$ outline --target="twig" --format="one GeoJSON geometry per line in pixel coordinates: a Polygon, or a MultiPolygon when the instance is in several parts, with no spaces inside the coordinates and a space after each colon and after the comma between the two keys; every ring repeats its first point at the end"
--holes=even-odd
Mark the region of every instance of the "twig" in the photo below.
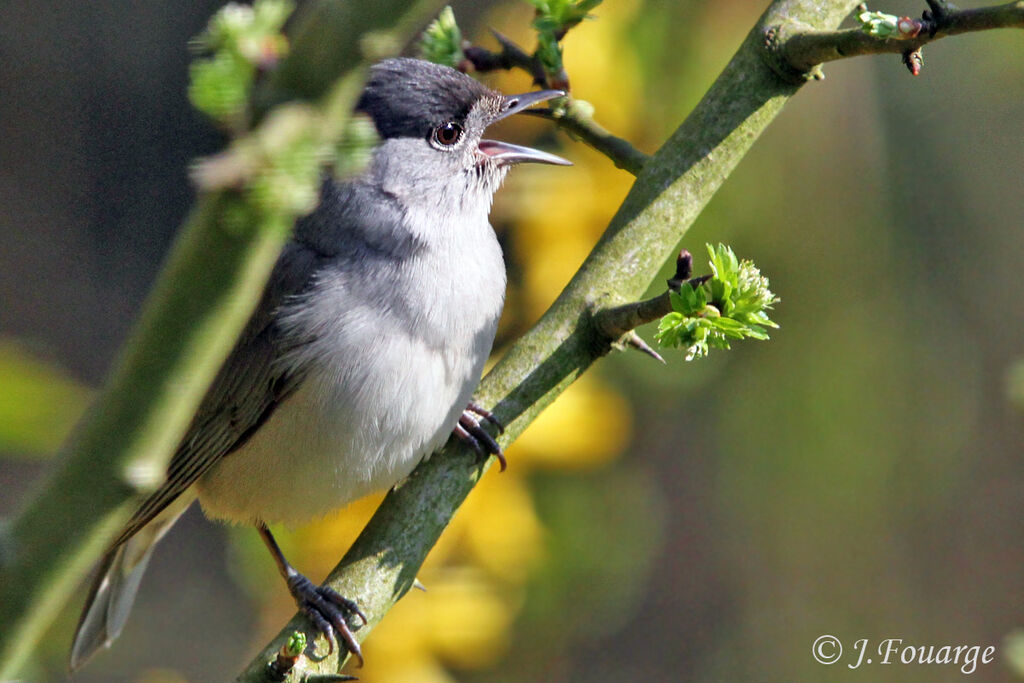
{"type": "MultiPolygon", "coordinates": [[[[651,298],[610,308],[601,309],[593,314],[594,323],[598,330],[610,339],[615,340],[630,332],[635,328],[659,319],[673,311],[670,292],[679,288],[671,288],[661,294],[651,298]]],[[[691,286],[696,287],[707,281],[711,276],[701,276],[687,281],[691,286]]]]}
{"type": "Polygon", "coordinates": [[[909,21],[920,25],[920,32],[902,37],[879,37],[857,28],[832,31],[805,30],[782,26],[768,28],[777,30],[775,49],[789,68],[800,74],[809,73],[816,65],[840,59],[862,55],[889,53],[904,54],[916,52],[924,45],[944,37],[977,31],[1001,28],[1024,28],[1024,0],[994,6],[963,10],[953,9],[948,3],[938,0],[929,0],[930,12],[925,12],[922,19],[909,21]]]}
{"type": "Polygon", "coordinates": [[[560,113],[550,109],[530,109],[524,113],[551,120],[572,136],[582,141],[611,160],[616,167],[624,169],[636,177],[650,157],[636,148],[628,141],[612,134],[591,119],[571,112],[560,113]]]}
{"type": "MultiPolygon", "coordinates": [[[[617,166],[636,176],[649,157],[627,141],[610,133],[590,118],[571,111],[571,104],[565,112],[556,112],[551,109],[539,109],[529,110],[524,113],[543,117],[553,121],[572,136],[576,137],[607,157],[617,166]]],[[[479,46],[466,46],[463,51],[467,59],[475,70],[482,72],[502,70],[522,69],[532,76],[534,84],[540,87],[550,87],[542,64],[509,39],[496,31],[491,31],[503,49],[498,53],[479,46]]]]}
{"type": "Polygon", "coordinates": [[[470,45],[464,48],[463,52],[475,70],[481,72],[487,72],[497,70],[511,70],[515,68],[520,68],[532,76],[534,84],[543,87],[547,87],[547,79],[542,65],[539,60],[531,56],[507,37],[492,28],[491,32],[502,47],[501,51],[496,53],[482,47],[470,45]]]}
{"type": "Polygon", "coordinates": [[[593,315],[595,327],[609,339],[616,340],[628,334],[637,327],[659,319],[673,310],[671,303],[671,291],[678,292],[681,285],[685,282],[696,288],[708,280],[711,276],[690,277],[692,270],[692,255],[685,249],[678,254],[676,265],[676,271],[673,277],[667,281],[668,288],[664,293],[646,300],[598,310],[593,315]]]}

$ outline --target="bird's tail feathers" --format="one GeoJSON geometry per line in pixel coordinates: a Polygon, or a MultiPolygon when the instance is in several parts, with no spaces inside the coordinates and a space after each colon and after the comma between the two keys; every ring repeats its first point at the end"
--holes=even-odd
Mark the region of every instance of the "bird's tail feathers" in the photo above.
{"type": "Polygon", "coordinates": [[[70,660],[70,670],[78,670],[100,647],[108,647],[123,630],[153,550],[156,544],[170,528],[192,501],[194,497],[185,495],[175,501],[148,524],[124,542],[110,549],[101,561],[84,606],[72,645],[70,660]]]}

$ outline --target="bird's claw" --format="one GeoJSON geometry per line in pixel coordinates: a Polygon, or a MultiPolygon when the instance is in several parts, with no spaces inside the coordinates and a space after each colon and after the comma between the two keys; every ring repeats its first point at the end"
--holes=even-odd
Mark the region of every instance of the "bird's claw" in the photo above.
{"type": "Polygon", "coordinates": [[[499,431],[503,431],[503,427],[491,413],[471,402],[461,416],[454,429],[454,433],[462,440],[470,445],[484,458],[493,455],[498,459],[501,471],[505,471],[507,463],[503,450],[497,442],[482,426],[477,415],[497,426],[499,431]]]}
{"type": "Polygon", "coordinates": [[[310,619],[316,629],[320,631],[328,641],[330,654],[335,651],[338,635],[346,649],[356,658],[358,667],[363,666],[363,657],[360,648],[348,623],[348,618],[357,616],[364,626],[368,620],[355,602],[339,594],[329,587],[314,584],[302,574],[296,573],[288,578],[288,588],[295,599],[299,609],[310,619]]]}
{"type": "Polygon", "coordinates": [[[496,418],[492,412],[484,408],[473,401],[470,401],[467,406],[467,411],[483,418],[495,426],[498,430],[500,434],[504,433],[505,429],[504,425],[496,418]]]}

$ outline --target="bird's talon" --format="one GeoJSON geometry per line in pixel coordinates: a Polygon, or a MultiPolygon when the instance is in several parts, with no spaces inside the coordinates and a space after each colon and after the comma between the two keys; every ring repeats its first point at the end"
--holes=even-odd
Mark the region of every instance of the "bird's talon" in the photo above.
{"type": "Polygon", "coordinates": [[[495,426],[499,430],[499,434],[503,434],[505,430],[504,425],[495,417],[493,413],[474,402],[470,401],[467,406],[468,411],[480,416],[495,426]]]}
{"type": "MultiPolygon", "coordinates": [[[[498,459],[501,471],[505,471],[507,467],[507,462],[501,447],[497,442],[481,425],[474,413],[481,414],[475,407],[472,403],[463,413],[454,429],[455,434],[462,440],[467,443],[483,457],[493,455],[498,459]]],[[[487,419],[486,414],[481,416],[487,419]]]]}
{"type": "Polygon", "coordinates": [[[310,620],[315,628],[325,637],[329,647],[329,655],[334,653],[339,637],[345,648],[356,660],[359,667],[364,664],[361,650],[347,621],[349,617],[357,616],[365,626],[369,621],[354,601],[342,596],[329,587],[316,585],[300,574],[296,573],[288,578],[288,586],[300,609],[310,620]]]}

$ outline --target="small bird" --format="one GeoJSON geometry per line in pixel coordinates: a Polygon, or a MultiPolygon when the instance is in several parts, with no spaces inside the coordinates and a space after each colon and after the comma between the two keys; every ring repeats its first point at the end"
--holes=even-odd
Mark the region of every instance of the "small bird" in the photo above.
{"type": "Polygon", "coordinates": [[[510,165],[527,162],[568,165],[567,160],[538,150],[481,138],[489,124],[565,92],[549,90],[505,97],[456,70],[416,59],[396,58],[373,65],[356,109],[372,118],[380,139],[364,172],[343,182],[325,179],[318,208],[299,221],[274,268],[259,305],[207,393],[169,465],[165,483],[145,500],[104,556],[86,602],[72,646],[70,668],[77,669],[101,646],[108,646],[122,631],[153,547],[196,497],[211,519],[256,525],[297,603],[334,648],[338,639],[362,661],[347,619],[365,619],[356,604],[327,587],[316,585],[289,565],[266,525],[273,523],[298,524],[324,515],[366,494],[395,485],[454,432],[483,453],[504,456],[481,420],[496,420],[470,400],[492,347],[507,281],[501,250],[488,218],[492,199],[510,165]]]}

